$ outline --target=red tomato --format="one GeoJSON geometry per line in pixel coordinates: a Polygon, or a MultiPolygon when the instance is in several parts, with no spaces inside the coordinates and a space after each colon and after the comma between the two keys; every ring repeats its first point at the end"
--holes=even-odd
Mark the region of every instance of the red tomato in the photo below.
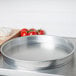
{"type": "Polygon", "coordinates": [[[28,33],[28,36],[35,35],[37,35],[37,32],[36,31],[32,31],[28,33]]]}
{"type": "Polygon", "coordinates": [[[21,37],[26,36],[27,36],[27,32],[21,32],[21,37]]]}
{"type": "Polygon", "coordinates": [[[45,34],[44,30],[40,29],[41,30],[38,30],[37,34],[40,35],[44,35],[45,34]]]}
{"type": "Polygon", "coordinates": [[[27,36],[28,29],[25,28],[20,31],[21,36],[27,36]]]}

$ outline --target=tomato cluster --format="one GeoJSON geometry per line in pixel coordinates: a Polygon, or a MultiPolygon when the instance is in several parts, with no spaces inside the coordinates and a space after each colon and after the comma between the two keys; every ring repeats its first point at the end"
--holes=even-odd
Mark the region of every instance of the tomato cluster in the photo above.
{"type": "Polygon", "coordinates": [[[24,28],[22,29],[21,29],[20,33],[21,37],[25,36],[38,35],[44,35],[45,33],[45,31],[41,29],[37,30],[33,28],[29,29],[24,28]]]}

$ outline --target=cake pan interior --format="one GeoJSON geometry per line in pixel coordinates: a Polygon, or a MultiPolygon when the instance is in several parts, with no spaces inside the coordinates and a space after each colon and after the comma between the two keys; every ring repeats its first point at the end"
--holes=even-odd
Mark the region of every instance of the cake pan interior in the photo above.
{"type": "Polygon", "coordinates": [[[5,44],[4,45],[6,46],[3,46],[2,53],[9,57],[20,60],[31,61],[40,61],[53,60],[63,58],[65,57],[72,52],[74,47],[73,46],[70,42],[69,44],[69,41],[65,39],[57,37],[49,36],[32,36],[30,37],[17,38],[12,40],[11,40],[5,44]]]}

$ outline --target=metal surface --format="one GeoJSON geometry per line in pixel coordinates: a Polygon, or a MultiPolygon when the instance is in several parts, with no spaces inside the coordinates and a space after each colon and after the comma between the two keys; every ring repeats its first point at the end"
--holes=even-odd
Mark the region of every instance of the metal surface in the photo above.
{"type": "Polygon", "coordinates": [[[65,76],[63,75],[51,74],[39,73],[40,72],[31,71],[19,70],[7,69],[0,68],[0,76],[65,76]]]}
{"type": "Polygon", "coordinates": [[[65,64],[71,61],[73,57],[72,58],[74,51],[74,47],[70,41],[66,39],[58,37],[52,36],[46,36],[42,35],[44,36],[32,36],[17,38],[9,41],[4,44],[1,49],[1,53],[3,54],[4,61],[8,64],[10,68],[15,69],[21,69],[36,70],[41,70],[50,69],[63,66],[65,64]]]}

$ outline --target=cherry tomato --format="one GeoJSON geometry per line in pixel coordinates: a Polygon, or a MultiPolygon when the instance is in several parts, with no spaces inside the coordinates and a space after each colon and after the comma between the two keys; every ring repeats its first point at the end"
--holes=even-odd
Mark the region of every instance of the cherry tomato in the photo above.
{"type": "Polygon", "coordinates": [[[29,35],[27,33],[27,32],[21,32],[21,37],[29,35]]]}
{"type": "Polygon", "coordinates": [[[37,34],[40,35],[44,35],[45,34],[44,30],[40,29],[41,30],[38,30],[37,34]]]}
{"type": "Polygon", "coordinates": [[[35,35],[37,35],[37,32],[36,31],[32,31],[28,33],[28,36],[35,35]]]}
{"type": "Polygon", "coordinates": [[[28,29],[25,28],[21,30],[20,32],[21,38],[23,36],[27,36],[28,29]]]}

